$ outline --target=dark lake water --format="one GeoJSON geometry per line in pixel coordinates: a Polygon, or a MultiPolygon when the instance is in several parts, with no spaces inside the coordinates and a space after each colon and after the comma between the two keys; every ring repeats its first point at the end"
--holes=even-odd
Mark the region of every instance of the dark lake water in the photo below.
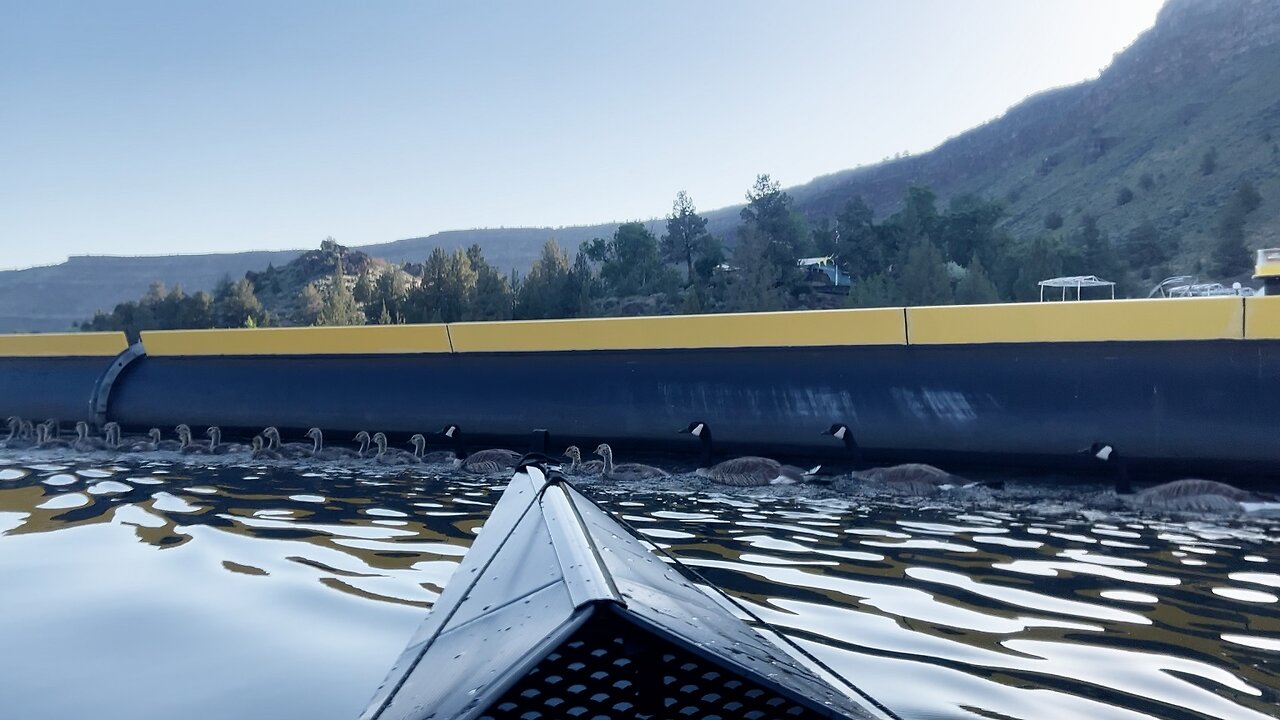
{"type": "MultiPolygon", "coordinates": [[[[638,488],[587,482],[579,487],[905,718],[1276,718],[1280,695],[1280,522],[1261,518],[1161,518],[1092,504],[1090,490],[1054,491],[1048,481],[1010,481],[1008,489],[927,499],[849,494],[837,486],[733,491],[693,481],[638,488]]],[[[190,466],[177,461],[12,456],[0,459],[0,718],[353,718],[359,713],[469,546],[504,486],[503,480],[414,471],[251,465],[190,466]]]]}

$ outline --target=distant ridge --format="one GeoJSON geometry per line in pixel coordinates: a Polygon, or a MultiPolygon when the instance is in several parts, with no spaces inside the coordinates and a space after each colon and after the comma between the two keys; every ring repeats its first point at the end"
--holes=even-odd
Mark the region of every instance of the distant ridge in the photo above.
{"type": "MultiPolygon", "coordinates": [[[[1095,215],[1107,235],[1117,241],[1143,221],[1182,241],[1170,269],[1194,274],[1207,254],[1222,204],[1243,179],[1252,183],[1263,197],[1261,207],[1250,217],[1247,230],[1252,246],[1280,245],[1280,97],[1274,91],[1280,79],[1280,3],[1273,0],[1168,0],[1154,27],[1117,56],[1099,79],[1031,96],[999,117],[947,141],[931,152],[827,175],[790,189],[797,210],[813,221],[837,214],[850,197],[861,195],[881,218],[895,209],[909,184],[929,184],[943,201],[969,193],[1000,199],[1007,206],[1006,228],[1017,237],[1056,234],[1071,242],[1084,214],[1095,215]]],[[[235,277],[298,257],[301,251],[128,258],[76,257],[55,266],[0,272],[0,331],[64,329],[122,301],[139,297],[154,280],[192,290],[209,288],[224,275],[235,277]]],[[[495,268],[525,270],[550,236],[572,251],[580,242],[613,233],[616,223],[574,227],[459,230],[357,248],[393,263],[423,260],[435,246],[452,249],[479,243],[495,268]]],[[[732,246],[738,207],[708,211],[709,229],[732,246]]],[[[672,196],[681,181],[673,177],[672,196]]]]}

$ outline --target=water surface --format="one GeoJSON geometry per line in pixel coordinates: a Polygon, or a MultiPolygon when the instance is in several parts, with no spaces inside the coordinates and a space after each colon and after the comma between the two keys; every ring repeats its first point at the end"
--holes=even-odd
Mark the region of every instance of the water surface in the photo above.
{"type": "MultiPolygon", "coordinates": [[[[1119,513],[1029,482],[1005,491],[929,499],[850,495],[839,487],[733,491],[679,481],[643,488],[583,482],[582,490],[906,718],[1274,718],[1280,698],[1280,525],[1266,519],[1168,518],[1119,513]]],[[[503,480],[420,471],[386,472],[354,467],[229,464],[203,468],[173,461],[13,457],[0,461],[0,704],[12,718],[99,718],[356,717],[446,582],[502,491],[503,480]]]]}

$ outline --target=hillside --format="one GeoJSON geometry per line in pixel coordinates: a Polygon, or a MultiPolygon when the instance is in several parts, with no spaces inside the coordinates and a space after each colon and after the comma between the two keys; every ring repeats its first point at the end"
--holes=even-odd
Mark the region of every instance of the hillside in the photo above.
{"type": "MultiPolygon", "coordinates": [[[[0,272],[0,332],[62,332],[102,311],[110,311],[117,303],[141,297],[153,282],[164,282],[168,287],[181,286],[185,291],[210,290],[222,277],[241,278],[247,272],[264,270],[270,263],[280,267],[303,255],[303,250],[141,257],[77,256],[57,265],[0,272]]],[[[495,268],[527,270],[548,238],[555,237],[563,247],[576,248],[579,243],[614,233],[617,224],[563,228],[513,228],[452,231],[358,248],[366,254],[394,264],[423,261],[436,246],[451,251],[479,243],[495,268]]]]}
{"type": "Polygon", "coordinates": [[[893,208],[906,184],[928,184],[943,198],[972,193],[1004,200],[1009,214],[1005,225],[1016,236],[1047,232],[1045,218],[1056,212],[1063,218],[1062,232],[1073,231],[1084,213],[1096,214],[1103,229],[1116,239],[1146,220],[1183,241],[1179,267],[1190,273],[1209,245],[1220,205],[1242,178],[1252,181],[1263,197],[1262,207],[1250,218],[1249,236],[1255,247],[1277,243],[1280,230],[1280,100],[1274,92],[1280,76],[1280,4],[1263,0],[1169,0],[1154,27],[1120,55],[1097,80],[1043,93],[1024,101],[1001,117],[947,142],[927,154],[823,177],[792,191],[807,216],[817,218],[837,213],[848,197],[860,194],[881,213],[893,208]],[[1211,173],[1202,167],[1207,154],[1216,157],[1211,173]],[[1127,187],[1133,198],[1122,203],[1127,187]]]}
{"type": "MultiPolygon", "coordinates": [[[[907,185],[930,185],[942,200],[971,193],[1002,200],[1008,209],[1004,227],[1019,238],[1056,233],[1071,242],[1085,214],[1093,215],[1113,242],[1146,221],[1156,226],[1167,241],[1179,245],[1169,271],[1200,273],[1225,201],[1243,179],[1250,181],[1262,197],[1261,207],[1248,218],[1247,239],[1253,247],[1280,245],[1280,99],[1273,91],[1280,76],[1280,4],[1271,0],[1168,0],[1154,27],[1121,53],[1097,80],[1039,94],[927,153],[825,176],[789,190],[799,211],[812,221],[836,214],[852,196],[862,196],[881,218],[896,209],[907,185]]],[[[210,288],[223,274],[234,277],[297,257],[301,251],[155,258],[78,257],[56,266],[0,273],[0,330],[60,330],[124,299],[138,298],[155,279],[192,290],[210,288]]],[[[395,263],[423,260],[434,246],[451,250],[478,242],[497,269],[527,268],[547,238],[556,237],[565,248],[614,231],[616,224],[584,227],[495,229],[454,231],[359,248],[369,255],[395,263]]],[[[733,245],[738,207],[706,212],[710,230],[733,245]]],[[[673,176],[673,193],[681,181],[673,176]]]]}

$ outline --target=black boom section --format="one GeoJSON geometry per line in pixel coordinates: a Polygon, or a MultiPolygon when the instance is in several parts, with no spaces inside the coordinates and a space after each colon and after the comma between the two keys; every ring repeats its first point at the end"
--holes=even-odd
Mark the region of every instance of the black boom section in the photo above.
{"type": "Polygon", "coordinates": [[[32,419],[56,418],[63,421],[92,420],[94,415],[91,403],[100,378],[112,362],[112,358],[96,357],[0,357],[0,413],[32,419]]]}
{"type": "Polygon", "coordinates": [[[461,426],[473,442],[524,445],[532,428],[546,428],[557,438],[580,444],[611,442],[624,447],[695,452],[695,443],[674,431],[697,419],[714,426],[721,451],[835,457],[843,450],[820,432],[834,422],[849,425],[871,460],[923,460],[964,457],[996,459],[1024,458],[1058,462],[1099,439],[1124,448],[1129,458],[1200,464],[1179,469],[1223,472],[1242,465],[1275,473],[1280,467],[1272,427],[1256,416],[1280,405],[1280,341],[1211,340],[1190,342],[1094,342],[916,346],[874,346],[341,356],[146,357],[135,362],[112,396],[109,417],[129,427],[170,426],[179,421],[256,431],[266,426],[352,431],[375,428],[396,433],[430,432],[450,423],[461,426]]]}

